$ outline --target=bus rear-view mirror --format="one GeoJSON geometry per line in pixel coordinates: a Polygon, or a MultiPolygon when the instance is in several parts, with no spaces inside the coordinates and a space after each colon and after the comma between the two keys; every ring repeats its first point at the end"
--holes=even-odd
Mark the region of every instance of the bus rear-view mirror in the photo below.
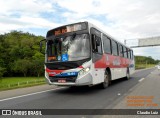
{"type": "Polygon", "coordinates": [[[100,38],[96,37],[96,46],[100,46],[100,38]]]}

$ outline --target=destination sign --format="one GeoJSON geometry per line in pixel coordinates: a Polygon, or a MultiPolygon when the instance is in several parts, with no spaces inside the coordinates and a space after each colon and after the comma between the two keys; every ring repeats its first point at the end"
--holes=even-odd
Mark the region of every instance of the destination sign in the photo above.
{"type": "Polygon", "coordinates": [[[84,30],[87,28],[87,24],[84,22],[82,23],[73,24],[65,26],[64,26],[57,28],[54,29],[49,31],[47,34],[47,36],[56,35],[54,36],[60,35],[66,33],[77,31],[84,30]]]}
{"type": "Polygon", "coordinates": [[[67,32],[67,28],[61,28],[63,29],[58,29],[54,31],[54,35],[58,35],[63,34],[67,32]]]}

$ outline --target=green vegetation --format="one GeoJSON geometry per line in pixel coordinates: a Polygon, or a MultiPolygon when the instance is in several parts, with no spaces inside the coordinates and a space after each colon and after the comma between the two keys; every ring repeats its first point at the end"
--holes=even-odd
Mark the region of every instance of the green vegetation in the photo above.
{"type": "Polygon", "coordinates": [[[136,64],[135,68],[137,69],[141,69],[153,67],[160,62],[160,60],[154,60],[152,57],[148,56],[150,57],[142,56],[135,56],[135,66],[136,64]]]}
{"type": "Polygon", "coordinates": [[[155,67],[155,64],[137,64],[135,67],[135,69],[143,69],[148,68],[155,67]]]}
{"type": "Polygon", "coordinates": [[[0,90],[16,88],[18,87],[31,86],[39,84],[44,84],[44,79],[38,77],[43,76],[44,76],[44,55],[39,52],[39,42],[45,37],[40,36],[36,36],[32,34],[19,31],[12,31],[12,32],[1,35],[0,36],[0,90]],[[24,76],[25,78],[21,77],[24,76]],[[34,78],[37,77],[39,78],[34,78]]]}
{"type": "Polygon", "coordinates": [[[4,34],[5,35],[0,35],[0,78],[5,77],[25,76],[38,76],[36,77],[43,76],[44,74],[44,55],[39,52],[39,41],[43,39],[43,37],[41,36],[36,36],[32,34],[26,33],[24,33],[20,31],[12,31],[12,32],[4,34]]]}
{"type": "Polygon", "coordinates": [[[24,87],[33,86],[41,84],[44,84],[45,82],[44,77],[38,77],[40,78],[34,77],[8,77],[4,78],[4,79],[0,81],[0,90],[4,90],[18,88],[24,87]]]}
{"type": "Polygon", "coordinates": [[[4,78],[1,82],[3,84],[14,84],[20,82],[24,82],[36,80],[44,80],[44,77],[36,78],[38,77],[8,77],[4,78]]]}

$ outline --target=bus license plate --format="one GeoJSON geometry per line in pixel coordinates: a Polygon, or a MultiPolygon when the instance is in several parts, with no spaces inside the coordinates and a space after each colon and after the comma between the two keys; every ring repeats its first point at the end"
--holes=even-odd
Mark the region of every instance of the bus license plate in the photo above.
{"type": "Polygon", "coordinates": [[[59,79],[58,82],[61,83],[66,83],[66,80],[63,79],[59,79]]]}

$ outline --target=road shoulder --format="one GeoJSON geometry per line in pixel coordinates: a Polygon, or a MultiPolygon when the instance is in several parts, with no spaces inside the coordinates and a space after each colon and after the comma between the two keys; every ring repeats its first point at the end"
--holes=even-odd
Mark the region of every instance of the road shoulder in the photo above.
{"type": "Polygon", "coordinates": [[[32,86],[34,87],[21,88],[9,90],[4,91],[0,91],[0,100],[3,99],[9,98],[12,97],[24,95],[38,92],[52,89],[56,88],[58,86],[50,85],[44,84],[46,85],[32,86]]]}
{"type": "MultiPolygon", "coordinates": [[[[159,109],[160,107],[160,96],[156,93],[159,93],[160,87],[160,71],[157,70],[157,69],[152,72],[146,77],[141,79],[140,81],[139,79],[139,84],[137,85],[129,91],[129,92],[122,101],[117,104],[114,108],[115,109],[122,109],[120,108],[127,109],[138,109],[136,108],[143,109],[159,109]],[[152,96],[153,98],[151,102],[149,103],[154,103],[159,105],[157,106],[147,106],[145,103],[145,106],[130,106],[126,105],[128,104],[127,100],[133,100],[137,100],[136,96],[141,97],[146,97],[145,99],[152,96]],[[136,98],[134,99],[133,98],[134,96],[136,98]],[[130,98],[131,96],[132,98],[130,98]]],[[[145,100],[143,99],[138,99],[139,101],[141,100],[145,100]]]]}

